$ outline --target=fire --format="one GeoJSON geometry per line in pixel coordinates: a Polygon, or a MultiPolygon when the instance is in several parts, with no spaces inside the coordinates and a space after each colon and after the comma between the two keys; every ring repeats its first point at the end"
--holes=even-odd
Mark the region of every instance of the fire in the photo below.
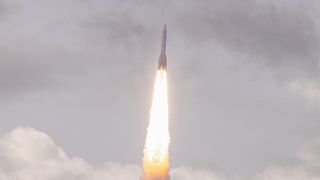
{"type": "Polygon", "coordinates": [[[168,109],[168,104],[167,81],[167,75],[165,69],[158,70],[154,88],[152,104],[150,115],[149,125],[147,130],[147,134],[145,144],[143,162],[143,175],[142,180],[169,180],[168,171],[169,173],[169,152],[170,136],[169,132],[168,109]]]}

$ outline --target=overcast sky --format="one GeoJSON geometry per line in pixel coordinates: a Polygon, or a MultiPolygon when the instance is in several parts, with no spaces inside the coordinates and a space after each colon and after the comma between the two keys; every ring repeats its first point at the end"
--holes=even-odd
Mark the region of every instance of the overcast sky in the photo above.
{"type": "MultiPolygon", "coordinates": [[[[108,162],[120,163],[119,172],[126,171],[129,177],[113,177],[114,180],[138,176],[149,113],[157,60],[160,51],[162,26],[165,22],[168,27],[167,50],[168,65],[170,124],[172,142],[170,148],[174,179],[201,180],[235,179],[281,180],[287,178],[291,180],[320,179],[320,62],[319,58],[320,2],[316,0],[205,0],[201,1],[191,0],[156,1],[140,0],[134,1],[94,0],[0,0],[0,160],[0,179],[12,180],[7,168],[13,173],[22,174],[27,170],[21,170],[20,158],[13,154],[9,155],[11,144],[26,155],[35,154],[45,149],[37,149],[37,143],[50,144],[45,152],[59,152],[63,158],[78,157],[85,168],[81,169],[78,160],[58,166],[69,167],[63,170],[76,174],[97,167],[103,169],[108,162]],[[21,144],[15,141],[26,140],[21,144]]],[[[36,166],[29,171],[29,179],[35,179],[36,166]]],[[[53,179],[72,180],[68,173],[53,179]]],[[[107,176],[94,176],[110,179],[110,172],[106,171],[107,176]]],[[[53,178],[48,176],[39,178],[45,180],[53,178]]],[[[37,161],[30,157],[30,162],[37,161]]],[[[59,156],[49,156],[53,159],[59,156]]]]}

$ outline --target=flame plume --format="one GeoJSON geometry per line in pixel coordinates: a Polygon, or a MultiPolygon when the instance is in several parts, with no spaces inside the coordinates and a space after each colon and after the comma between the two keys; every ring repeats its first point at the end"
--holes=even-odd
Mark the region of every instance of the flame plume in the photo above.
{"type": "Polygon", "coordinates": [[[169,174],[168,176],[169,168],[169,152],[170,136],[169,132],[168,109],[168,104],[167,81],[167,77],[165,68],[158,70],[154,88],[152,104],[150,115],[149,125],[147,130],[147,134],[145,142],[144,154],[143,161],[143,175],[142,180],[169,180],[169,174]]]}

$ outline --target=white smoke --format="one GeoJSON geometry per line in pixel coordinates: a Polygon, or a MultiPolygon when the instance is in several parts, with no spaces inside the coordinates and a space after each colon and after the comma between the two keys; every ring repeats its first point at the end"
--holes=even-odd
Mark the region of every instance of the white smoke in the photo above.
{"type": "MultiPolygon", "coordinates": [[[[135,165],[122,165],[118,163],[107,163],[97,168],[81,158],[67,156],[61,148],[57,146],[51,137],[30,127],[20,127],[4,134],[0,138],[0,180],[139,180],[141,173],[141,169],[135,165]]],[[[296,166],[284,167],[276,166],[268,168],[256,176],[254,180],[320,180],[320,141],[316,141],[304,146],[298,154],[300,161],[296,166]]],[[[224,177],[210,170],[197,170],[185,167],[171,169],[171,176],[172,180],[227,180],[224,177]]]]}
{"type": "Polygon", "coordinates": [[[208,170],[195,170],[190,168],[182,167],[181,168],[177,168],[172,170],[171,172],[172,176],[172,180],[223,180],[226,179],[216,173],[213,172],[208,170]]]}
{"type": "MultiPolygon", "coordinates": [[[[46,134],[29,127],[19,127],[1,136],[0,141],[0,180],[138,180],[141,174],[141,169],[135,165],[121,165],[117,163],[106,163],[100,167],[95,167],[79,157],[68,157],[60,147],[56,145],[52,138],[46,134]]],[[[179,168],[172,170],[172,180],[223,180],[220,178],[212,172],[202,171],[198,171],[187,168],[179,168]]]]}

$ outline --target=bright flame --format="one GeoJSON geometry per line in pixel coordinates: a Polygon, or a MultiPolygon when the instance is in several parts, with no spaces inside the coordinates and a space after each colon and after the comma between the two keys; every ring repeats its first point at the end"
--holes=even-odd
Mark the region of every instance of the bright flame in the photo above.
{"type": "Polygon", "coordinates": [[[166,70],[158,70],[155,84],[154,88],[152,104],[150,115],[150,119],[148,128],[147,133],[144,152],[143,163],[143,176],[142,180],[168,180],[169,178],[168,174],[169,168],[169,149],[170,137],[169,133],[168,110],[168,104],[167,83],[166,70]]]}

